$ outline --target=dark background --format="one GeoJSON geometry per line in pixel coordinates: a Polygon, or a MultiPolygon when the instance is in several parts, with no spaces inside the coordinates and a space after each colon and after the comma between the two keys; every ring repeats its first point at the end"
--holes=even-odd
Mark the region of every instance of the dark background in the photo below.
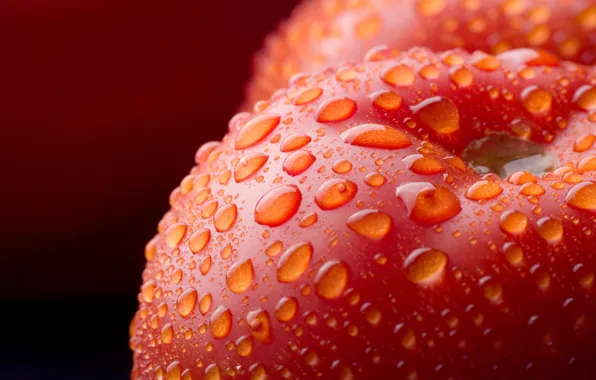
{"type": "Polygon", "coordinates": [[[0,379],[127,379],[132,355],[128,348],[128,324],[134,312],[144,262],[143,247],[155,232],[157,223],[168,206],[168,195],[193,165],[194,153],[203,142],[221,138],[241,100],[243,88],[250,75],[250,57],[281,18],[286,17],[298,0],[170,0],[0,0],[0,215],[1,219],[0,290],[0,379]]]}

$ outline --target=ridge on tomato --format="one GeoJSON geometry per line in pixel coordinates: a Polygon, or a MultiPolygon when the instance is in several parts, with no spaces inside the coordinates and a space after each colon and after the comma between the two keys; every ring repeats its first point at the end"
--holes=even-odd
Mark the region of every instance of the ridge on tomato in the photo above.
{"type": "MultiPolygon", "coordinates": [[[[415,46],[424,46],[435,51],[457,48],[463,48],[469,51],[481,50],[495,54],[514,48],[530,47],[544,49],[565,59],[587,64],[596,63],[596,49],[593,42],[596,38],[596,6],[592,0],[562,1],[558,0],[353,0],[308,0],[297,7],[288,21],[266,40],[265,48],[255,56],[254,65],[255,74],[247,89],[247,99],[243,109],[251,109],[256,100],[267,99],[279,87],[285,87],[289,78],[298,73],[321,70],[328,66],[359,59],[370,49],[383,44],[395,49],[397,53],[415,46]]],[[[351,73],[337,73],[345,78],[351,73]]]]}
{"type": "Polygon", "coordinates": [[[537,50],[519,49],[496,56],[452,50],[437,54],[417,47],[398,56],[360,64],[348,64],[295,78],[286,91],[279,91],[254,114],[242,112],[231,119],[228,133],[221,142],[207,143],[197,151],[196,165],[169,198],[172,207],[159,224],[157,236],[147,244],[145,253],[148,260],[139,297],[139,309],[130,327],[134,364],[132,379],[199,379],[248,378],[252,379],[491,378],[568,378],[590,368],[595,345],[594,271],[596,267],[596,129],[596,75],[592,68],[558,60],[537,50]]]}

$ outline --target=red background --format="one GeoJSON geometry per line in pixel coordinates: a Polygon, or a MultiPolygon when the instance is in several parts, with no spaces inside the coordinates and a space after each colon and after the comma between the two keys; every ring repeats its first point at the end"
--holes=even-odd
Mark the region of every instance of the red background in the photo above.
{"type": "Polygon", "coordinates": [[[203,142],[221,138],[241,99],[243,88],[250,75],[250,57],[281,18],[286,17],[297,0],[245,0],[223,1],[187,0],[88,0],[5,0],[0,2],[0,157],[2,178],[0,189],[3,247],[0,256],[0,298],[4,311],[0,323],[8,332],[0,346],[0,378],[124,378],[128,376],[127,324],[134,310],[144,262],[143,247],[156,231],[157,222],[168,207],[168,194],[193,165],[194,153],[203,142]],[[102,362],[101,370],[88,370],[102,362]],[[38,366],[27,366],[33,359],[38,366]]]}

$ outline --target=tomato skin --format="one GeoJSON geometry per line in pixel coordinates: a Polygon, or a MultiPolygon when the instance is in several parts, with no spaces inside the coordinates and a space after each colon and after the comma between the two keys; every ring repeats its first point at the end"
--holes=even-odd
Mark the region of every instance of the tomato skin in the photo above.
{"type": "Polygon", "coordinates": [[[514,48],[530,47],[544,49],[564,59],[592,65],[596,59],[596,51],[592,42],[596,32],[595,20],[596,8],[591,0],[564,2],[557,0],[540,1],[494,0],[419,0],[368,0],[353,2],[346,0],[335,1],[311,0],[301,4],[283,26],[266,40],[266,47],[255,57],[255,74],[248,88],[245,109],[251,109],[256,100],[267,99],[279,87],[286,87],[287,81],[296,73],[319,71],[329,65],[352,61],[359,61],[372,48],[385,45],[399,52],[415,46],[423,46],[435,51],[441,51],[454,48],[463,48],[470,52],[479,50],[495,54],[514,48]]]}
{"type": "Polygon", "coordinates": [[[238,378],[285,378],[507,378],[536,377],[587,371],[595,347],[593,273],[596,268],[593,199],[594,184],[589,151],[573,150],[578,137],[590,127],[593,69],[544,57],[540,51],[524,49],[496,56],[455,50],[439,53],[418,47],[393,58],[332,68],[295,80],[288,90],[278,92],[258,114],[242,113],[234,117],[221,143],[211,143],[198,150],[197,164],[170,197],[172,208],[159,223],[158,234],[148,245],[138,310],[130,329],[135,362],[131,378],[224,378],[234,373],[238,378]],[[459,158],[466,147],[490,131],[513,135],[521,131],[548,154],[557,156],[563,165],[540,177],[519,172],[507,179],[476,173],[459,158]],[[320,88],[322,94],[304,105],[294,100],[310,88],[320,88]],[[434,64],[437,74],[430,80],[420,75],[434,64]],[[348,69],[357,72],[348,82],[337,78],[348,69]],[[378,98],[386,90],[402,98],[396,109],[396,96],[378,98]],[[522,69],[532,70],[535,76],[517,75],[522,69]],[[572,182],[569,173],[581,175],[581,182],[572,182]],[[289,156],[301,151],[310,153],[288,160],[289,156]]]}

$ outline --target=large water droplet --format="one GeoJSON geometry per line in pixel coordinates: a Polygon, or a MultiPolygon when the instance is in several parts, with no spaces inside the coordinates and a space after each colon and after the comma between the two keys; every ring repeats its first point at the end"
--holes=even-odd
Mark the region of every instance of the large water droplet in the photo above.
{"type": "Polygon", "coordinates": [[[390,231],[392,223],[392,219],[388,214],[375,210],[363,210],[351,215],[348,219],[347,224],[349,228],[355,231],[362,236],[375,240],[383,239],[390,231]]]}
{"type": "Polygon", "coordinates": [[[460,128],[460,117],[458,108],[450,99],[442,97],[434,97],[425,100],[412,107],[412,110],[421,121],[437,133],[442,134],[449,134],[459,130],[460,128]]]}
{"type": "Polygon", "coordinates": [[[396,196],[402,200],[406,207],[409,218],[420,223],[439,223],[450,219],[457,215],[461,210],[461,205],[459,200],[448,188],[425,182],[416,182],[414,183],[407,183],[399,186],[396,190],[396,196]]]}
{"type": "Polygon", "coordinates": [[[165,234],[164,240],[167,246],[171,248],[175,248],[181,241],[185,234],[187,230],[187,225],[184,223],[174,223],[166,229],[165,234]]]}
{"type": "Polygon", "coordinates": [[[292,153],[284,160],[283,169],[285,172],[292,176],[300,175],[308,169],[316,160],[315,156],[313,156],[310,152],[306,151],[297,151],[292,153]]]}
{"type": "Polygon", "coordinates": [[[581,210],[596,212],[596,184],[592,182],[583,182],[576,185],[566,194],[565,200],[569,206],[581,210]]]}
{"type": "Polygon", "coordinates": [[[266,193],[258,202],[255,208],[255,221],[260,224],[272,227],[279,226],[286,222],[295,215],[299,208],[302,200],[302,195],[300,191],[296,186],[288,185],[284,185],[273,189],[266,193]]]}
{"type": "Polygon", "coordinates": [[[211,309],[212,301],[212,297],[211,293],[204,293],[199,299],[199,311],[201,315],[205,316],[210,309],[211,309]]]}
{"type": "Polygon", "coordinates": [[[323,123],[343,121],[351,117],[357,111],[357,105],[354,100],[347,98],[332,98],[322,102],[316,112],[316,116],[315,117],[317,121],[323,123]]]}
{"type": "Polygon", "coordinates": [[[214,216],[214,226],[218,232],[225,232],[229,230],[232,226],[236,220],[237,214],[237,208],[235,204],[229,204],[221,207],[217,210],[214,216]]]}
{"type": "Polygon", "coordinates": [[[475,183],[466,191],[465,195],[467,199],[478,201],[491,199],[496,197],[502,193],[503,189],[499,183],[487,180],[482,180],[475,183]]]}
{"type": "Polygon", "coordinates": [[[236,345],[236,350],[239,356],[244,357],[248,357],[252,354],[253,346],[253,342],[251,337],[247,336],[242,336],[237,340],[236,345]]]}
{"type": "Polygon", "coordinates": [[[415,75],[411,68],[403,64],[398,64],[386,70],[381,78],[387,83],[396,86],[405,87],[409,86],[413,84],[415,80],[415,75]]]}
{"type": "Polygon", "coordinates": [[[308,268],[313,252],[313,245],[309,242],[300,242],[290,247],[281,257],[277,266],[277,279],[281,282],[295,282],[308,268]]]}
{"type": "Polygon", "coordinates": [[[211,234],[209,229],[202,228],[194,232],[191,236],[189,240],[189,247],[191,251],[196,254],[197,253],[204,249],[207,244],[210,240],[211,234]]]}
{"type": "Polygon", "coordinates": [[[574,96],[573,101],[582,109],[586,111],[592,111],[596,109],[596,89],[589,85],[585,85],[576,90],[574,96]]]}
{"type": "Polygon", "coordinates": [[[232,265],[227,272],[226,277],[226,283],[228,287],[232,292],[240,294],[248,290],[254,278],[254,271],[251,259],[245,259],[237,262],[232,265]]]}
{"type": "Polygon", "coordinates": [[[279,321],[283,322],[287,322],[291,320],[296,315],[298,308],[298,300],[294,297],[284,297],[280,299],[275,308],[275,316],[279,321]]]}
{"type": "Polygon", "coordinates": [[[222,339],[228,336],[231,330],[232,326],[232,313],[226,306],[220,305],[213,313],[210,319],[210,331],[213,337],[217,339],[222,339]]]}
{"type": "Polygon", "coordinates": [[[518,211],[509,210],[501,215],[500,222],[500,226],[503,231],[507,233],[515,235],[523,233],[526,229],[528,224],[528,220],[526,216],[522,213],[518,211]]]}
{"type": "Polygon", "coordinates": [[[329,261],[320,268],[315,279],[315,290],[317,295],[322,298],[329,299],[334,299],[340,297],[343,293],[347,284],[348,278],[348,269],[345,263],[338,261],[329,261]]]}
{"type": "Polygon", "coordinates": [[[404,273],[406,278],[413,283],[421,285],[429,285],[434,283],[440,279],[448,262],[448,257],[446,253],[435,249],[427,248],[420,248],[411,253],[404,262],[404,273]]]}
{"type": "Polygon", "coordinates": [[[439,161],[431,157],[420,155],[422,154],[416,154],[405,157],[402,161],[407,165],[408,169],[414,173],[424,175],[430,175],[439,173],[445,171],[444,165],[439,161]]]}
{"type": "Polygon", "coordinates": [[[197,300],[198,296],[197,291],[193,288],[189,288],[182,292],[178,297],[176,305],[176,309],[179,315],[184,318],[188,317],[193,311],[196,305],[197,300]]]}
{"type": "Polygon", "coordinates": [[[524,107],[532,114],[542,114],[550,111],[552,103],[552,95],[547,91],[542,89],[535,86],[531,86],[522,91],[522,98],[524,107]]]}
{"type": "Polygon", "coordinates": [[[271,335],[270,318],[268,312],[262,309],[258,309],[248,313],[247,318],[246,318],[250,332],[254,339],[262,343],[268,344],[271,340],[271,335]]]}
{"type": "Polygon", "coordinates": [[[315,197],[315,203],[323,210],[330,210],[342,206],[352,200],[355,196],[358,190],[357,185],[351,181],[337,178],[331,179],[322,184],[317,190],[315,197]]]}
{"type": "Polygon", "coordinates": [[[262,140],[277,127],[282,117],[278,115],[262,115],[256,117],[248,122],[237,134],[235,142],[235,149],[239,150],[247,148],[256,144],[262,140]]]}
{"type": "Polygon", "coordinates": [[[404,132],[394,128],[377,124],[364,124],[349,129],[341,134],[340,137],[345,143],[357,146],[380,149],[399,149],[407,147],[411,145],[411,142],[404,132]]]}
{"type": "Polygon", "coordinates": [[[244,156],[239,160],[234,169],[234,178],[236,182],[241,182],[245,180],[251,176],[264,165],[267,161],[269,157],[268,155],[260,153],[251,153],[244,156]]]}
{"type": "Polygon", "coordinates": [[[281,152],[288,152],[296,150],[301,148],[307,145],[311,141],[311,137],[308,136],[301,133],[298,133],[287,136],[282,142],[280,148],[281,152]]]}
{"type": "Polygon", "coordinates": [[[546,241],[551,244],[557,244],[562,240],[564,231],[562,223],[559,220],[548,217],[546,217],[539,220],[537,224],[538,228],[537,229],[538,234],[546,241]]]}
{"type": "Polygon", "coordinates": [[[320,97],[322,95],[323,91],[322,89],[317,87],[318,88],[311,88],[303,90],[298,94],[294,100],[294,104],[297,105],[302,105],[307,104],[314,101],[320,97]]]}

